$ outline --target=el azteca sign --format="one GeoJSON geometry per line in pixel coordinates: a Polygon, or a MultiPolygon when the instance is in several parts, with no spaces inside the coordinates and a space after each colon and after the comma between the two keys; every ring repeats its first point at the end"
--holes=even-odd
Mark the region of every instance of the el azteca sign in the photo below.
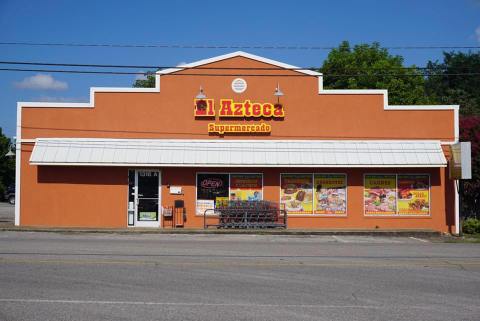
{"type": "MultiPolygon", "coordinates": [[[[215,106],[213,99],[194,99],[194,116],[200,118],[215,118],[217,115],[221,118],[285,118],[285,111],[283,105],[279,103],[278,104],[253,102],[249,100],[241,102],[235,102],[231,99],[221,99],[218,109],[215,106]]],[[[271,133],[271,125],[261,122],[254,124],[228,124],[208,123],[208,133],[223,135],[227,133],[254,134],[267,134],[271,133]]]]}
{"type": "MultiPolygon", "coordinates": [[[[243,102],[235,102],[231,99],[221,99],[219,108],[218,109],[218,116],[226,118],[232,117],[245,118],[255,117],[276,118],[282,118],[286,115],[282,104],[278,103],[277,104],[267,103],[251,102],[250,100],[246,100],[243,102]]],[[[217,113],[213,99],[195,99],[194,104],[194,117],[215,117],[217,113]]]]}

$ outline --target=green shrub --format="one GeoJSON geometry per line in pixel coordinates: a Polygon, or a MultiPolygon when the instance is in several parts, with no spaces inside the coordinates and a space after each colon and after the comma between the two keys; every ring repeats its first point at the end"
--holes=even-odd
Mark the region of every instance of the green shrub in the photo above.
{"type": "Polygon", "coordinates": [[[465,220],[464,220],[462,225],[462,229],[463,233],[470,234],[480,233],[480,220],[475,218],[469,218],[465,220]]]}

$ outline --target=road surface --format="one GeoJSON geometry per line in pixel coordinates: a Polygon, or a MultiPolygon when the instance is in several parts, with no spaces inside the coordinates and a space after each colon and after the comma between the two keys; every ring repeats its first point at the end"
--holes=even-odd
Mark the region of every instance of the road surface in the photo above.
{"type": "Polygon", "coordinates": [[[0,232],[0,320],[268,320],[480,320],[480,246],[476,244],[433,243],[428,240],[417,238],[395,238],[360,236],[313,236],[309,237],[245,235],[185,235],[72,233],[0,232]]]}

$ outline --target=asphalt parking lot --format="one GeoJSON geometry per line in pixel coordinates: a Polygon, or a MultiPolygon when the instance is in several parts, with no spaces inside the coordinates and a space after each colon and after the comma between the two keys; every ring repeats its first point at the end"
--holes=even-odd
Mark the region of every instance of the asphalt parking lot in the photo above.
{"type": "Polygon", "coordinates": [[[431,243],[428,239],[406,237],[333,236],[226,235],[107,234],[95,233],[50,233],[2,231],[0,235],[0,320],[477,320],[480,313],[480,246],[476,244],[431,243]]]}

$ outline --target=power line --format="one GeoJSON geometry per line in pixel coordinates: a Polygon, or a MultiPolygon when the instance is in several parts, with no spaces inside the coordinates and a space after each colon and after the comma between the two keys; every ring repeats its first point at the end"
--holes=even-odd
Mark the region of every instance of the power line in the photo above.
{"type": "MultiPolygon", "coordinates": [[[[0,71],[6,71],[29,72],[43,72],[62,73],[85,74],[102,74],[125,75],[142,75],[149,74],[151,73],[139,72],[132,72],[110,71],[102,71],[80,70],[65,70],[43,69],[32,69],[10,68],[0,68],[0,71]]],[[[312,77],[312,75],[300,74],[241,74],[237,73],[227,74],[208,74],[186,73],[172,73],[168,76],[244,76],[275,77],[312,77]]]]}
{"type": "MultiPolygon", "coordinates": [[[[433,76],[479,76],[480,72],[465,72],[461,73],[405,73],[401,74],[395,73],[380,73],[364,74],[360,73],[354,74],[323,74],[324,77],[374,77],[372,76],[384,77],[389,76],[404,77],[433,76]]],[[[106,71],[78,70],[69,70],[47,69],[33,69],[11,68],[0,68],[0,71],[25,72],[34,72],[57,73],[88,74],[126,75],[147,75],[151,73],[139,72],[106,71]]],[[[251,73],[253,74],[231,73],[230,74],[220,73],[216,74],[212,73],[171,73],[167,76],[197,76],[226,77],[238,76],[243,77],[253,76],[260,77],[317,77],[313,75],[303,74],[259,74],[251,73]]]]}
{"type": "MultiPolygon", "coordinates": [[[[0,42],[0,45],[17,46],[34,46],[57,47],[95,47],[118,48],[153,48],[176,49],[254,49],[277,50],[329,50],[336,49],[339,47],[331,46],[316,46],[294,45],[212,45],[206,44],[202,45],[182,44],[126,44],[104,43],[55,43],[33,42],[0,42]]],[[[385,49],[398,50],[433,50],[472,49],[480,49],[480,46],[434,45],[412,45],[408,46],[393,46],[381,47],[385,49]]]]}
{"type": "MultiPolygon", "coordinates": [[[[46,66],[77,67],[106,68],[147,69],[193,69],[216,70],[294,70],[292,71],[308,70],[317,71],[323,67],[296,67],[292,68],[276,67],[222,67],[200,66],[189,67],[187,66],[170,66],[148,65],[122,65],[100,64],[61,63],[42,62],[22,61],[0,61],[0,64],[5,65],[23,65],[46,66]]],[[[393,66],[388,68],[377,68],[373,67],[369,68],[348,68],[349,71],[368,71],[373,70],[377,71],[388,70],[431,70],[438,71],[447,69],[446,67],[419,67],[415,66],[407,67],[400,66],[402,67],[393,66]]],[[[472,70],[469,68],[447,68],[450,70],[462,70],[460,71],[472,70]]]]}
{"type": "MultiPolygon", "coordinates": [[[[187,131],[183,132],[177,131],[174,132],[166,131],[138,130],[120,130],[98,129],[65,128],[42,127],[36,126],[21,126],[22,129],[42,130],[61,131],[84,132],[89,132],[102,133],[106,135],[116,133],[133,134],[131,135],[145,134],[154,135],[158,137],[139,138],[144,140],[155,139],[159,139],[158,135],[190,135],[211,137],[211,134],[206,132],[191,132],[187,131]]],[[[366,136],[360,137],[356,136],[336,135],[325,136],[319,135],[288,135],[278,133],[269,137],[292,139],[298,138],[311,139],[332,139],[355,140],[359,140],[363,139],[372,140],[390,139],[393,140],[402,139],[402,137],[396,136],[366,136]]],[[[110,142],[109,137],[97,138],[96,142],[110,142]]],[[[111,137],[114,139],[135,139],[139,136],[125,138],[111,137]]],[[[448,140],[452,137],[437,137],[439,139],[448,140]]],[[[422,140],[417,138],[418,139],[411,138],[411,140],[422,140]]],[[[215,143],[215,140],[210,141],[215,143]]],[[[255,126],[255,123],[251,124],[255,126]]]]}

